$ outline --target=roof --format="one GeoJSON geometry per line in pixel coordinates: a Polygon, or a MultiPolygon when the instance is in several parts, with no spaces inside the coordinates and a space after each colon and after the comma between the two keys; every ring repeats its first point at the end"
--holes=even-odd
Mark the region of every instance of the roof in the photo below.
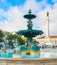
{"type": "MultiPolygon", "coordinates": [[[[36,39],[42,39],[46,37],[47,36],[42,36],[38,38],[36,39]]],[[[49,36],[49,38],[57,38],[57,36],[49,36]]]]}

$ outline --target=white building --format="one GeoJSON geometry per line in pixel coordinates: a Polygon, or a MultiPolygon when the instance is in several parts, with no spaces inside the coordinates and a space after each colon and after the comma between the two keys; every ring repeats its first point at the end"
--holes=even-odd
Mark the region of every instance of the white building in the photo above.
{"type": "Polygon", "coordinates": [[[40,44],[44,44],[57,46],[57,36],[49,36],[49,38],[46,38],[46,36],[42,36],[36,39],[36,42],[37,40],[40,44]]]}
{"type": "Polygon", "coordinates": [[[41,44],[44,45],[42,44],[46,45],[44,44],[51,45],[57,46],[57,36],[50,36],[49,33],[49,19],[50,21],[49,16],[49,12],[47,12],[47,13],[46,17],[47,15],[46,20],[46,36],[41,36],[35,40],[37,41],[41,44]]]}

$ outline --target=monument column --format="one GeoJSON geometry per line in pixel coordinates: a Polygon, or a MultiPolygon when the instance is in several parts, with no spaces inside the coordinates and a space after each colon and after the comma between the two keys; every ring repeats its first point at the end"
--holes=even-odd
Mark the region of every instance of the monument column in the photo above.
{"type": "Polygon", "coordinates": [[[49,36],[49,12],[47,12],[47,16],[46,21],[47,19],[46,24],[46,38],[50,37],[49,36]]]}

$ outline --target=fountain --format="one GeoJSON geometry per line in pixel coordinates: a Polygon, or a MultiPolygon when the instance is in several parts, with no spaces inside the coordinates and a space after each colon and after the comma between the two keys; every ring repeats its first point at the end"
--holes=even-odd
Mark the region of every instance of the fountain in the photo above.
{"type": "MultiPolygon", "coordinates": [[[[24,18],[28,19],[29,21],[28,21],[28,25],[27,26],[28,26],[28,29],[27,30],[21,30],[16,33],[20,35],[24,35],[24,37],[27,37],[28,39],[26,43],[27,43],[27,45],[25,44],[25,45],[20,45],[19,49],[18,48],[15,49],[20,50],[20,54],[17,53],[18,55],[15,55],[16,58],[13,58],[12,55],[14,55],[13,53],[12,54],[10,53],[11,51],[8,51],[10,54],[6,53],[5,55],[4,54],[0,54],[0,65],[57,65],[57,58],[56,57],[57,57],[57,51],[55,49],[54,50],[52,49],[53,52],[55,50],[56,51],[56,53],[54,52],[55,55],[54,55],[54,58],[51,51],[48,51],[48,52],[46,51],[46,52],[44,51],[45,56],[47,55],[48,56],[48,58],[47,57],[42,57],[42,58],[41,57],[38,57],[38,52],[40,51],[40,48],[36,44],[33,44],[33,37],[37,36],[37,35],[40,35],[44,33],[41,30],[35,30],[31,28],[33,27],[33,25],[31,19],[33,19],[36,18],[36,16],[32,14],[31,14],[31,10],[29,10],[29,14],[26,15],[24,15],[24,18]],[[50,55],[51,57],[49,57],[49,55],[47,53],[50,52],[51,53],[51,55],[50,55]],[[24,53],[22,54],[22,53],[24,53]],[[24,59],[24,58],[26,58],[24,59]],[[32,58],[34,58],[32,59],[32,58]],[[47,52],[47,53],[46,52],[47,52]],[[20,57],[19,56],[20,56],[20,57]]],[[[17,42],[17,40],[16,41],[17,42]]]]}
{"type": "Polygon", "coordinates": [[[29,28],[26,30],[21,30],[17,32],[15,32],[19,35],[25,35],[23,36],[27,38],[26,45],[21,46],[20,49],[21,53],[28,55],[34,55],[39,53],[40,49],[38,46],[39,45],[33,44],[33,37],[36,37],[38,35],[42,35],[44,33],[40,30],[36,30],[32,29],[33,25],[32,21],[31,20],[37,17],[33,14],[30,13],[32,13],[30,9],[28,13],[29,14],[24,15],[24,18],[28,19],[27,23],[28,21],[27,27],[29,28]]]}
{"type": "Polygon", "coordinates": [[[0,56],[0,58],[39,58],[40,53],[40,49],[38,45],[39,44],[37,44],[33,41],[33,37],[37,37],[35,36],[40,35],[44,33],[40,30],[36,30],[32,28],[33,26],[33,24],[31,20],[37,17],[33,14],[32,13],[30,9],[28,13],[29,14],[24,15],[24,18],[28,19],[27,24],[28,22],[27,26],[27,30],[21,30],[15,33],[17,33],[17,34],[22,36],[22,35],[28,39],[26,40],[24,45],[19,45],[18,47],[18,42],[16,38],[15,43],[13,39],[14,44],[12,45],[14,45],[14,49],[6,49],[6,44],[5,46],[6,42],[6,39],[4,39],[4,41],[3,46],[4,46],[1,51],[0,56]],[[3,50],[4,50],[4,51],[3,52],[3,50]]]}

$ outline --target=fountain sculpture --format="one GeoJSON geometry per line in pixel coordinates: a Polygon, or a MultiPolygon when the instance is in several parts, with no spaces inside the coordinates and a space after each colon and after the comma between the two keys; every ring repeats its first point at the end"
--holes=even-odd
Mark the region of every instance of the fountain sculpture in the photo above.
{"type": "Polygon", "coordinates": [[[19,35],[25,35],[23,36],[28,38],[27,39],[26,45],[20,47],[20,51],[23,53],[27,54],[28,55],[35,54],[37,50],[38,51],[41,49],[37,46],[39,45],[33,44],[33,37],[36,37],[38,35],[42,35],[44,33],[40,30],[36,30],[32,29],[33,25],[32,21],[31,20],[37,17],[33,14],[32,13],[30,9],[28,13],[29,14],[24,15],[24,18],[28,19],[27,23],[28,22],[27,26],[29,28],[26,30],[21,30],[17,32],[15,32],[19,35]]]}

